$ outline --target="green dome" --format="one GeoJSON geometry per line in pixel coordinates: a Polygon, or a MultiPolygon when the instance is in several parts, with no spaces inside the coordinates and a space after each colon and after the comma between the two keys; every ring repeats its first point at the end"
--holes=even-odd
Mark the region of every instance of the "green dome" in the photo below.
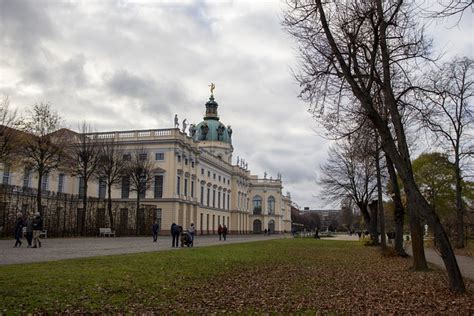
{"type": "Polygon", "coordinates": [[[203,121],[195,126],[193,126],[191,134],[194,140],[199,141],[221,141],[226,143],[231,144],[232,131],[229,125],[227,128],[224,124],[219,121],[219,117],[217,111],[218,103],[214,100],[214,96],[211,94],[209,101],[206,104],[206,113],[203,121]]]}

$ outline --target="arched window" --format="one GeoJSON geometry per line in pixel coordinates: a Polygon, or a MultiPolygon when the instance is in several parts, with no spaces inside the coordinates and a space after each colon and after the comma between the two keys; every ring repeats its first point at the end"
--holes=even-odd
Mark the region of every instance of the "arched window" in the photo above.
{"type": "Polygon", "coordinates": [[[256,215],[260,215],[262,210],[262,198],[260,196],[256,195],[253,199],[253,214],[256,215]]]}
{"type": "Polygon", "coordinates": [[[271,195],[268,199],[268,214],[274,214],[275,212],[275,198],[272,196],[271,195]]]}

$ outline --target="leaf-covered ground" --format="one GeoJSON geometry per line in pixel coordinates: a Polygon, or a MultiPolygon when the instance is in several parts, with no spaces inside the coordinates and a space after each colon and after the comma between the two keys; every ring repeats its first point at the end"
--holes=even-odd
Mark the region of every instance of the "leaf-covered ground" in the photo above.
{"type": "Polygon", "coordinates": [[[349,242],[307,239],[287,239],[253,243],[138,254],[0,267],[0,313],[31,312],[136,312],[179,313],[248,313],[274,312],[278,313],[301,312],[376,314],[398,313],[423,314],[445,313],[467,315],[474,314],[474,282],[467,280],[468,292],[460,296],[449,293],[445,272],[438,270],[426,272],[410,272],[411,260],[393,257],[383,257],[377,248],[365,247],[357,242],[349,242]]]}

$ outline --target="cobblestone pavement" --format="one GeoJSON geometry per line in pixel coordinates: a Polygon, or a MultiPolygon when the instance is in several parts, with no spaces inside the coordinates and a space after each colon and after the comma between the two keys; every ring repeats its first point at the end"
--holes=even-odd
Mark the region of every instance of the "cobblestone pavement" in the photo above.
{"type": "MultiPolygon", "coordinates": [[[[25,238],[22,239],[23,243],[21,247],[17,248],[13,248],[15,240],[11,239],[5,240],[0,240],[0,265],[16,264],[38,262],[109,255],[160,251],[173,249],[177,250],[180,248],[171,248],[171,236],[159,236],[157,242],[153,242],[151,237],[111,237],[91,238],[87,237],[83,238],[54,238],[42,239],[42,248],[26,248],[27,243],[25,238]]],[[[194,247],[219,245],[267,240],[272,239],[289,238],[289,235],[272,235],[268,236],[260,235],[227,235],[227,241],[219,241],[218,235],[210,236],[201,236],[197,235],[195,241],[194,247]]]]}

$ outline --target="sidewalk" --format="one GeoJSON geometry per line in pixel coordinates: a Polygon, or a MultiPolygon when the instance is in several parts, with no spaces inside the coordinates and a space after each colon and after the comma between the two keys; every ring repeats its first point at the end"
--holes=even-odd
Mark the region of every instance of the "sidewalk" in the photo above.
{"type": "MultiPolygon", "coordinates": [[[[462,276],[467,278],[474,279],[474,258],[465,256],[456,255],[456,259],[461,272],[462,276]]],[[[445,266],[443,261],[440,255],[434,250],[430,248],[425,248],[425,256],[427,261],[445,270],[445,266]]],[[[407,254],[412,255],[411,247],[407,249],[407,254]]]]}
{"type": "MultiPolygon", "coordinates": [[[[42,248],[27,248],[26,240],[22,238],[23,244],[20,248],[13,248],[15,240],[11,239],[5,240],[0,240],[0,265],[41,262],[77,258],[135,253],[152,252],[168,250],[178,250],[181,248],[171,248],[171,236],[159,236],[157,242],[153,242],[151,237],[118,237],[114,238],[110,237],[94,238],[89,237],[77,238],[54,238],[42,239],[42,248]]],[[[285,234],[277,235],[269,235],[271,236],[259,235],[227,235],[227,241],[219,241],[218,235],[204,236],[197,235],[193,246],[198,247],[260,241],[274,239],[286,238],[291,236],[285,234]]]]}

